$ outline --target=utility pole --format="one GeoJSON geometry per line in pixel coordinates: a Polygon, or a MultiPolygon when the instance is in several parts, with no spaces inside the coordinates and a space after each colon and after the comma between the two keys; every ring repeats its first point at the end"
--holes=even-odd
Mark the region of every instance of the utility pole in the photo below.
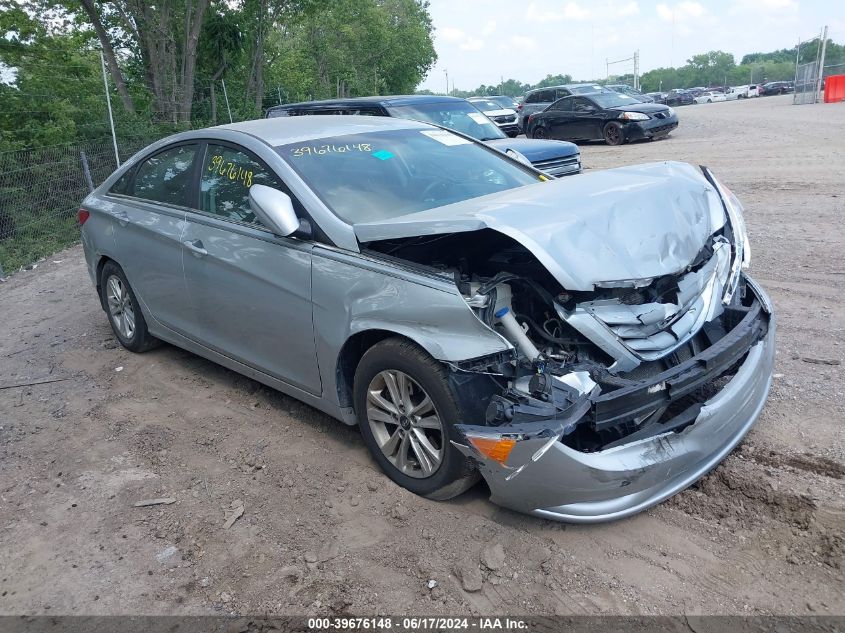
{"type": "Polygon", "coordinates": [[[445,69],[444,70],[446,81],[446,94],[448,97],[449,93],[449,84],[448,69],[443,68],[445,69]]]}
{"type": "Polygon", "coordinates": [[[823,81],[824,61],[826,50],[826,46],[828,31],[828,27],[826,24],[823,30],[821,50],[818,69],[815,102],[818,102],[819,95],[821,91],[821,86],[823,81]]]}
{"type": "Polygon", "coordinates": [[[111,103],[105,63],[103,54],[101,50],[100,54],[105,93],[107,103],[109,119],[117,167],[119,168],[121,164],[119,155],[115,129],[113,118],[111,103]]]}

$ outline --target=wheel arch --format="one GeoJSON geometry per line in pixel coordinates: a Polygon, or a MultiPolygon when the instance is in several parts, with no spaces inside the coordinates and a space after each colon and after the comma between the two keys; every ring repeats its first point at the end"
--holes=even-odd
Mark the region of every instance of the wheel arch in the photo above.
{"type": "Polygon", "coordinates": [[[112,258],[106,255],[99,255],[96,265],[95,272],[96,277],[95,282],[96,290],[102,307],[105,311],[107,308],[102,291],[102,273],[105,266],[108,262],[113,262],[119,266],[120,264],[112,258]]]}
{"type": "Polygon", "coordinates": [[[353,389],[355,372],[362,357],[368,350],[378,343],[389,338],[401,338],[419,347],[436,359],[431,350],[407,334],[395,330],[380,328],[372,328],[358,331],[350,335],[346,340],[339,351],[335,367],[335,378],[338,402],[341,407],[353,407],[353,389]]]}

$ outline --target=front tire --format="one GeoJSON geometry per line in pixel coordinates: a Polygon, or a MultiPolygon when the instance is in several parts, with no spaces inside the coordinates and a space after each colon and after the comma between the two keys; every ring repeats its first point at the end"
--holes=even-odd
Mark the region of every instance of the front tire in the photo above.
{"type": "Polygon", "coordinates": [[[606,124],[603,131],[603,136],[604,140],[607,145],[615,146],[622,145],[625,141],[624,131],[621,125],[615,121],[611,121],[606,124]]]}
{"type": "Polygon", "coordinates": [[[107,261],[102,270],[100,280],[101,301],[109,319],[110,324],[115,335],[122,346],[131,351],[138,353],[146,351],[157,346],[161,342],[149,334],[145,320],[136,297],[121,267],[112,261],[107,261]]]}
{"type": "Polygon", "coordinates": [[[373,457],[382,469],[394,482],[416,494],[435,500],[445,500],[461,494],[478,480],[478,474],[469,461],[450,441],[458,439],[453,426],[461,419],[459,407],[449,386],[447,373],[444,367],[415,345],[403,339],[391,338],[376,344],[364,354],[356,370],[354,381],[354,405],[362,435],[373,457]]]}

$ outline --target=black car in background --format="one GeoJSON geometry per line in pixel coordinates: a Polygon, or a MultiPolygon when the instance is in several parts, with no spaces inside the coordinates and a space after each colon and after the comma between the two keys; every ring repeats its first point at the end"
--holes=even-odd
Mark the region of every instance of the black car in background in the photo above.
{"type": "Polygon", "coordinates": [[[524,138],[510,138],[489,118],[465,99],[446,96],[422,95],[379,96],[324,100],[289,104],[271,107],[266,114],[267,118],[308,115],[355,115],[395,117],[433,123],[469,136],[543,172],[554,177],[576,174],[581,171],[580,152],[577,146],[571,143],[547,140],[541,141],[524,138]]]}
{"type": "Polygon", "coordinates": [[[640,102],[626,95],[611,92],[569,96],[558,100],[541,112],[530,116],[527,125],[527,136],[536,139],[556,139],[574,141],[603,140],[609,145],[620,145],[630,140],[663,138],[678,126],[678,118],[673,109],[665,105],[640,102]]]}
{"type": "Polygon", "coordinates": [[[794,84],[790,81],[776,81],[763,84],[759,89],[759,96],[767,96],[783,94],[794,92],[794,84]]]}
{"type": "Polygon", "coordinates": [[[669,93],[661,92],[651,92],[645,94],[650,97],[651,97],[654,103],[665,104],[669,93]]]}
{"type": "Polygon", "coordinates": [[[690,91],[683,89],[674,89],[669,91],[664,103],[669,106],[673,106],[690,105],[694,103],[694,96],[690,91]]]}

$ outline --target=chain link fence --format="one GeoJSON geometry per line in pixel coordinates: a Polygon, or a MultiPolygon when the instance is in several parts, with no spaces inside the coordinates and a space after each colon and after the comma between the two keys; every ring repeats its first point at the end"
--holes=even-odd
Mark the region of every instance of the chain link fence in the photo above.
{"type": "MultiPolygon", "coordinates": [[[[76,221],[76,213],[82,200],[89,192],[88,177],[95,187],[104,181],[116,168],[114,149],[111,138],[100,140],[0,153],[0,276],[4,276],[79,241],[79,231],[76,221]],[[89,171],[86,176],[84,164],[89,171]]],[[[153,138],[133,138],[122,141],[119,146],[122,161],[154,140],[153,138]]]]}

